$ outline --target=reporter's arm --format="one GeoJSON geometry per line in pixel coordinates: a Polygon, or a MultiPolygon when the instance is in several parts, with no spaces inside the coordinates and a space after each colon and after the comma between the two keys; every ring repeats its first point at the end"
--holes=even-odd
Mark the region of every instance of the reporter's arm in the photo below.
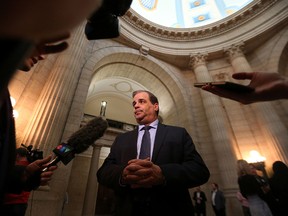
{"type": "Polygon", "coordinates": [[[248,104],[263,101],[269,101],[281,99],[288,99],[288,78],[283,76],[278,73],[254,72],[242,72],[233,74],[232,78],[239,80],[245,80],[247,79],[252,81],[247,85],[255,89],[253,90],[255,91],[247,93],[235,92],[213,86],[207,85],[202,87],[202,89],[208,91],[221,97],[222,97],[237,101],[243,104],[248,104]]]}

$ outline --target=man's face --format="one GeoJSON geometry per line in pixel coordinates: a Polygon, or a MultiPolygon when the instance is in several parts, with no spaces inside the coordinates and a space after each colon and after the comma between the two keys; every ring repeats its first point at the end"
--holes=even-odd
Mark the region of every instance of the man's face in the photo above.
{"type": "Polygon", "coordinates": [[[139,92],[141,93],[136,94],[133,99],[133,104],[132,102],[134,109],[134,116],[138,124],[143,125],[149,124],[156,120],[157,119],[157,115],[156,112],[159,108],[158,103],[152,104],[149,98],[149,97],[148,93],[144,92],[139,92]]]}

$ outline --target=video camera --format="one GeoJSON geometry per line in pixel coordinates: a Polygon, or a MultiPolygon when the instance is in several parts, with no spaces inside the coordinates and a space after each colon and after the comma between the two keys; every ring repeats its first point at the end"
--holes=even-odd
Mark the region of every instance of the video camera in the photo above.
{"type": "Polygon", "coordinates": [[[38,149],[36,149],[32,150],[33,146],[31,145],[27,146],[23,144],[20,145],[25,148],[27,151],[27,159],[29,162],[30,163],[31,163],[39,159],[43,159],[43,151],[41,151],[38,149]]]}
{"type": "Polygon", "coordinates": [[[103,0],[101,7],[96,11],[92,14],[92,16],[87,19],[87,22],[85,28],[85,34],[88,40],[105,39],[111,38],[115,38],[119,36],[119,22],[118,18],[119,16],[123,16],[129,9],[132,2],[132,0],[103,0]]]}

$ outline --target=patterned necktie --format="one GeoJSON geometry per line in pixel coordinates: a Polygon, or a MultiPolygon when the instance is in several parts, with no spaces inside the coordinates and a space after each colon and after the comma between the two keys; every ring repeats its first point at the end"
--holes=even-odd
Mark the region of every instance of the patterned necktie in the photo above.
{"type": "Polygon", "coordinates": [[[141,147],[139,157],[139,159],[145,159],[149,157],[150,158],[151,141],[150,136],[149,129],[150,131],[151,126],[146,126],[141,129],[146,131],[144,133],[144,134],[142,138],[141,147]]]}

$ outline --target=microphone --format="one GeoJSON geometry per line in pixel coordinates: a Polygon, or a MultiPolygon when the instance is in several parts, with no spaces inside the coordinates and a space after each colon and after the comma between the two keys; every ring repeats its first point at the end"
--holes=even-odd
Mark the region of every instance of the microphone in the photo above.
{"type": "Polygon", "coordinates": [[[62,143],[56,147],[53,151],[56,156],[48,165],[47,167],[42,170],[42,172],[48,171],[49,167],[56,165],[59,161],[63,162],[63,164],[67,165],[75,156],[75,154],[79,154],[83,152],[98,139],[102,137],[108,126],[108,122],[101,117],[95,117],[95,118],[91,120],[85,125],[77,131],[72,134],[67,141],[67,142],[62,143]]]}

